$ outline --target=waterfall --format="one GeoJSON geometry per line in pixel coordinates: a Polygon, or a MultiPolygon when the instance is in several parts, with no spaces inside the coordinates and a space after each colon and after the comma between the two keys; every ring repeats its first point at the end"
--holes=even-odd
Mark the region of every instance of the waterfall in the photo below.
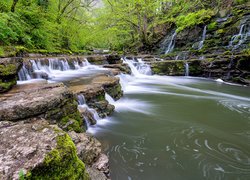
{"type": "Polygon", "coordinates": [[[165,54],[167,54],[173,51],[175,44],[175,38],[177,34],[176,31],[172,34],[170,41],[168,43],[166,51],[165,49],[165,54]]]}
{"type": "Polygon", "coordinates": [[[20,81],[24,81],[32,79],[31,78],[31,74],[30,76],[29,72],[25,66],[24,64],[18,73],[18,77],[20,81]]]}
{"type": "Polygon", "coordinates": [[[229,48],[236,49],[247,40],[247,39],[250,35],[250,26],[243,24],[242,24],[240,28],[240,30],[238,34],[234,35],[231,39],[231,41],[229,43],[229,48]]]}
{"type": "Polygon", "coordinates": [[[110,104],[115,105],[115,101],[109,94],[105,93],[105,98],[109,103],[110,104]]]}
{"type": "Polygon", "coordinates": [[[86,104],[85,97],[81,94],[80,93],[77,97],[78,103],[78,105],[85,105],[86,104]]]}
{"type": "Polygon", "coordinates": [[[185,76],[189,76],[189,65],[186,61],[185,66],[185,76]]]}
{"type": "Polygon", "coordinates": [[[129,68],[130,67],[132,74],[132,75],[136,76],[145,75],[152,75],[152,73],[150,65],[147,64],[140,58],[137,59],[138,62],[135,61],[135,59],[131,60],[127,59],[128,58],[123,58],[124,63],[128,64],[129,68]]]}
{"type": "Polygon", "coordinates": [[[98,70],[100,70],[99,66],[91,65],[86,58],[84,60],[80,61],[74,60],[76,61],[72,61],[72,65],[68,65],[71,63],[66,59],[50,58],[48,59],[43,59],[29,60],[30,66],[29,64],[29,69],[25,68],[25,63],[22,68],[18,74],[19,74],[19,79],[20,81],[24,81],[29,80],[33,78],[36,79],[36,78],[51,79],[58,77],[60,77],[59,78],[63,76],[68,77],[73,75],[74,74],[78,74],[71,72],[74,70],[79,72],[80,73],[84,71],[89,71],[93,69],[98,70]]]}
{"type": "Polygon", "coordinates": [[[88,128],[91,126],[89,125],[93,125],[97,123],[97,121],[101,119],[98,114],[96,110],[88,107],[87,103],[86,105],[85,97],[81,94],[80,93],[77,97],[78,105],[78,109],[83,112],[83,116],[86,121],[87,127],[88,128]]]}
{"type": "Polygon", "coordinates": [[[198,50],[202,49],[202,47],[203,47],[206,36],[207,26],[205,26],[203,30],[202,39],[199,43],[198,50]]]}

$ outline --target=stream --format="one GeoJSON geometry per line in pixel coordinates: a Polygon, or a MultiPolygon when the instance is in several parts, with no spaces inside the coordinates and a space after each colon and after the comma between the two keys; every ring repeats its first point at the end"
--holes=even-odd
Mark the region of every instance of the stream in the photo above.
{"type": "Polygon", "coordinates": [[[118,180],[150,180],[154,179],[161,180],[177,180],[212,179],[210,180],[222,179],[233,180],[237,179],[246,180],[250,178],[250,92],[248,87],[226,84],[220,81],[199,78],[185,77],[151,76],[149,67],[141,62],[137,62],[130,60],[126,60],[132,71],[132,76],[128,75],[120,75],[122,85],[124,92],[124,96],[119,100],[115,102],[110,96],[106,96],[107,100],[116,107],[115,113],[110,117],[98,121],[97,125],[89,128],[89,132],[94,134],[102,143],[106,152],[110,159],[111,179],[118,180]]]}
{"type": "MultiPolygon", "coordinates": [[[[151,68],[140,59],[129,60],[125,58],[123,62],[128,64],[132,71],[132,75],[118,74],[125,95],[119,100],[115,101],[106,93],[106,99],[116,107],[113,115],[101,120],[96,113],[97,125],[87,127],[89,133],[91,133],[101,141],[104,151],[110,158],[111,179],[116,180],[197,180],[205,179],[216,180],[224,179],[229,180],[250,180],[250,89],[247,87],[226,83],[221,80],[216,81],[211,79],[188,77],[188,63],[186,67],[186,76],[176,77],[151,75],[151,68]]],[[[67,63],[63,61],[51,61],[50,66],[42,65],[38,62],[33,62],[33,69],[38,72],[47,72],[51,82],[65,82],[94,74],[108,71],[98,66],[91,65],[87,61],[80,66],[76,62],[74,70],[70,69],[67,63]]],[[[19,74],[20,84],[32,81],[37,81],[40,79],[30,79],[27,70],[23,67],[19,74]]],[[[80,105],[84,106],[84,97],[81,97],[80,105]]]]}

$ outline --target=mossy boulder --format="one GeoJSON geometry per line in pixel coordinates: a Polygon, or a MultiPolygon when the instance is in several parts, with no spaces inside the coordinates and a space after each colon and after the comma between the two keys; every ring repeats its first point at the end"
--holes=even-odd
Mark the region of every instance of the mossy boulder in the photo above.
{"type": "Polygon", "coordinates": [[[0,121],[0,133],[2,138],[0,140],[1,145],[0,150],[0,179],[6,180],[11,179],[17,180],[18,179],[72,179],[76,180],[80,179],[84,180],[88,180],[89,176],[86,172],[84,163],[78,158],[76,148],[68,134],[63,131],[56,125],[49,125],[48,121],[38,118],[33,118],[18,122],[17,123],[5,121],[0,121]]]}
{"type": "Polygon", "coordinates": [[[0,59],[0,93],[1,93],[5,92],[9,90],[16,84],[18,71],[19,71],[22,65],[22,59],[20,58],[4,58],[0,59]]]}

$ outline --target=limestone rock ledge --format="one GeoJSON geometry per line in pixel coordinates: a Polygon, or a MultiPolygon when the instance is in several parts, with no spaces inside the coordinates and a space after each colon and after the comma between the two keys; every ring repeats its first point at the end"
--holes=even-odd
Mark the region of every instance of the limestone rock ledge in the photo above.
{"type": "Polygon", "coordinates": [[[82,179],[86,180],[90,179],[86,172],[84,163],[78,158],[76,148],[68,134],[60,129],[57,125],[50,125],[46,120],[42,119],[33,118],[28,120],[15,123],[14,122],[2,121],[0,123],[0,136],[1,134],[0,143],[0,179],[4,180],[11,179],[17,179],[21,178],[30,179],[82,179]]]}
{"type": "Polygon", "coordinates": [[[0,95],[0,121],[17,121],[33,117],[41,117],[45,118],[52,124],[58,124],[59,127],[66,131],[73,130],[77,132],[84,132],[84,125],[83,120],[77,108],[78,105],[72,92],[67,89],[64,85],[60,83],[56,84],[45,84],[41,83],[39,84],[21,85],[2,95],[0,95]]]}

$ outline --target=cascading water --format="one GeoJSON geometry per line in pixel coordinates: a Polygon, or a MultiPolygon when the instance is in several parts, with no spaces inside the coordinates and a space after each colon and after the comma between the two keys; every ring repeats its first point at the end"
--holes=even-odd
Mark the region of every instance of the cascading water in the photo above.
{"type": "Polygon", "coordinates": [[[203,30],[202,39],[199,43],[198,50],[199,48],[199,50],[203,48],[204,42],[206,38],[206,36],[207,26],[205,26],[203,30]]]}
{"type": "Polygon", "coordinates": [[[189,76],[189,65],[186,61],[185,66],[185,76],[189,76]]]}
{"type": "Polygon", "coordinates": [[[136,62],[133,58],[133,60],[126,59],[128,58],[123,58],[124,63],[128,64],[130,68],[132,73],[134,76],[145,75],[152,75],[152,73],[150,65],[146,64],[141,58],[138,58],[136,62]]]}
{"type": "Polygon", "coordinates": [[[167,54],[173,51],[173,50],[175,46],[175,39],[177,34],[176,31],[172,34],[170,41],[168,40],[166,44],[167,44],[167,47],[165,51],[165,54],[167,54]]]}
{"type": "Polygon", "coordinates": [[[25,81],[33,79],[40,79],[38,78],[56,80],[63,80],[63,79],[76,76],[82,73],[83,74],[95,72],[92,70],[97,70],[97,71],[101,70],[105,70],[105,69],[95,65],[91,65],[87,60],[86,57],[84,60],[80,61],[72,61],[71,63],[66,60],[68,59],[51,58],[47,60],[46,59],[30,60],[31,65],[33,65],[28,67],[32,68],[28,70],[23,64],[23,66],[19,73],[19,80],[21,81],[25,81]]]}
{"type": "Polygon", "coordinates": [[[96,123],[101,119],[98,114],[97,111],[91,108],[90,109],[86,103],[85,98],[82,94],[80,94],[77,96],[78,104],[78,108],[80,109],[84,109],[85,113],[86,112],[84,116],[84,119],[88,121],[86,121],[88,129],[92,126],[89,126],[92,124],[89,122],[93,121],[91,122],[95,121],[96,123]],[[90,118],[92,119],[94,120],[90,120],[90,118]],[[89,117],[90,116],[92,117],[89,117]]]}
{"type": "MultiPolygon", "coordinates": [[[[156,75],[152,76],[144,74],[138,71],[138,67],[142,60],[129,60],[124,57],[124,63],[127,63],[132,70],[132,75],[127,75],[123,74],[119,76],[124,89],[124,97],[115,102],[107,93],[105,96],[109,103],[114,105],[116,111],[110,119],[111,123],[99,128],[95,135],[100,138],[106,148],[106,153],[110,156],[111,178],[115,179],[159,179],[176,179],[176,174],[178,174],[178,179],[238,179],[236,178],[245,179],[250,176],[249,165],[249,146],[245,143],[249,138],[249,124],[248,124],[250,109],[249,91],[236,87],[231,87],[214,81],[195,78],[169,77],[156,75]],[[231,95],[227,93],[229,89],[233,90],[231,95]],[[218,86],[223,87],[218,90],[218,86]]],[[[188,64],[186,63],[185,68],[188,76],[188,64]]]]}
{"type": "Polygon", "coordinates": [[[24,81],[32,79],[31,78],[30,74],[28,70],[25,66],[22,66],[22,67],[18,73],[18,76],[19,80],[24,81]]]}
{"type": "Polygon", "coordinates": [[[229,48],[232,48],[234,51],[234,49],[238,49],[248,38],[250,35],[250,26],[247,24],[242,24],[240,28],[240,29],[239,33],[235,35],[232,37],[230,42],[229,43],[229,48]]]}

